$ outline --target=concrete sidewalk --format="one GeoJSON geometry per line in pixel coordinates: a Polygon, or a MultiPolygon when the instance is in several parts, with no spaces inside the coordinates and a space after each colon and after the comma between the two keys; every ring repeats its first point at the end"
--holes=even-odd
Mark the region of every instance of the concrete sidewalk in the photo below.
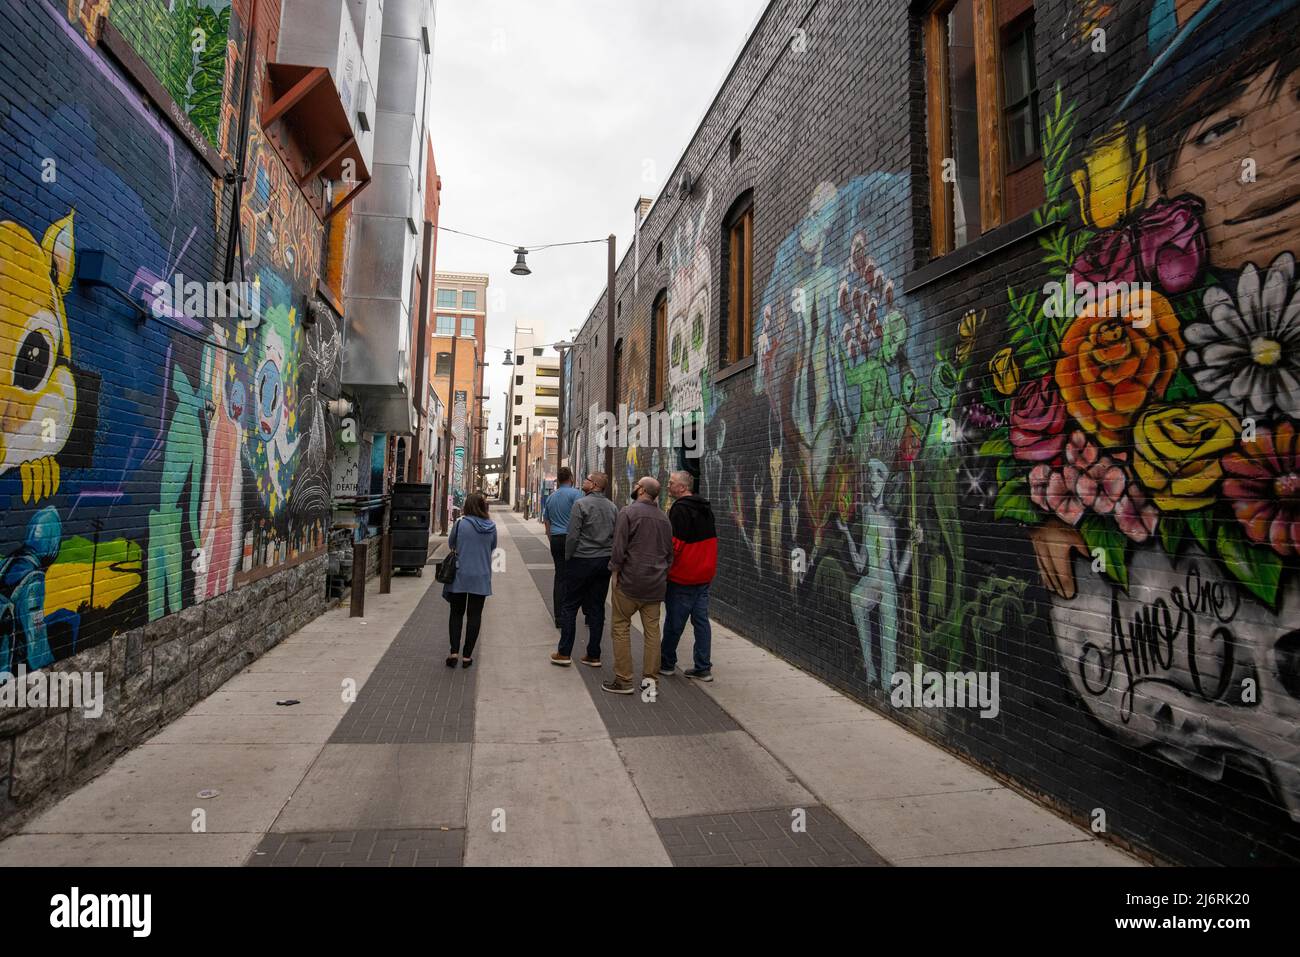
{"type": "Polygon", "coordinates": [[[715,623],[716,682],[698,686],[679,675],[661,680],[657,700],[604,694],[598,684],[613,673],[607,632],[603,669],[553,667],[550,555],[540,525],[494,509],[507,565],[496,575],[472,669],[445,668],[447,606],[433,577],[395,578],[390,596],[368,592],[366,619],[349,620],[346,609],[333,610],[284,642],[158,735],[0,844],[0,865],[250,864],[254,866],[408,865],[709,865],[996,864],[1131,865],[1139,862],[715,623]]]}

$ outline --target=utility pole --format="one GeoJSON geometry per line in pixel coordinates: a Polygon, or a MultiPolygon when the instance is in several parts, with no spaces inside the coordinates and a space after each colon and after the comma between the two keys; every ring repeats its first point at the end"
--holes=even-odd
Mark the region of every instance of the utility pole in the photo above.
{"type": "Polygon", "coordinates": [[[445,444],[446,456],[444,466],[444,493],[442,505],[442,535],[449,534],[451,500],[452,493],[451,484],[451,468],[454,451],[452,444],[452,424],[454,417],[455,406],[457,330],[453,327],[450,376],[449,383],[447,418],[445,430],[445,444]]]}
{"type": "MultiPolygon", "coordinates": [[[[611,233],[608,238],[607,308],[606,391],[606,408],[617,419],[614,366],[615,358],[615,319],[616,301],[615,278],[616,269],[615,250],[616,237],[611,233]]],[[[613,499],[613,445],[607,442],[605,449],[604,468],[609,485],[606,491],[613,499]]]]}

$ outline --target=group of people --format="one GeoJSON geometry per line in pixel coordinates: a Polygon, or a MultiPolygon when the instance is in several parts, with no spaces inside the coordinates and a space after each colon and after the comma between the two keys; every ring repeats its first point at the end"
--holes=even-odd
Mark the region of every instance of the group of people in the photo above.
{"type": "Polygon", "coordinates": [[[555,567],[553,605],[561,639],[550,661],[561,667],[571,666],[580,607],[588,630],[586,653],[580,660],[582,664],[600,668],[606,597],[612,588],[614,678],[602,684],[603,691],[629,695],[645,684],[676,673],[677,647],[689,617],[694,629],[693,667],[682,672],[688,678],[712,682],[711,643],[708,597],[717,562],[716,530],[709,502],[693,492],[693,475],[685,471],[671,473],[667,489],[674,502],[667,516],[659,506],[660,482],[645,476],[634,485],[631,504],[620,510],[608,497],[608,476],[594,471],[585,478],[581,492],[574,488],[571,470],[559,469],[556,489],[548,498],[542,512],[555,567]],[[630,631],[632,616],[639,616],[644,642],[641,682],[634,684],[630,631]],[[666,607],[662,637],[660,604],[666,607]]]}
{"type": "MultiPolygon", "coordinates": [[[[634,485],[631,504],[621,510],[608,498],[608,475],[594,471],[583,480],[581,492],[574,487],[572,471],[564,466],[558,470],[556,490],[547,498],[542,514],[555,567],[553,602],[555,627],[560,631],[558,650],[549,658],[555,666],[570,667],[576,638],[578,609],[582,610],[589,635],[581,664],[601,668],[606,599],[612,588],[614,678],[602,684],[604,691],[626,695],[677,672],[677,647],[689,618],[694,630],[693,666],[682,673],[689,679],[712,682],[709,591],[717,566],[717,537],[710,503],[694,493],[694,477],[687,471],[672,472],[667,488],[673,503],[668,515],[659,506],[660,482],[645,476],[634,485]],[[639,616],[644,642],[641,682],[634,683],[630,630],[633,616],[639,616]],[[661,603],[666,607],[661,636],[661,603]]],[[[492,557],[497,547],[497,533],[482,493],[472,493],[465,501],[463,516],[452,528],[448,544],[458,557],[455,578],[444,586],[443,597],[450,602],[448,667],[471,667],[486,597],[491,595],[492,557]]]]}

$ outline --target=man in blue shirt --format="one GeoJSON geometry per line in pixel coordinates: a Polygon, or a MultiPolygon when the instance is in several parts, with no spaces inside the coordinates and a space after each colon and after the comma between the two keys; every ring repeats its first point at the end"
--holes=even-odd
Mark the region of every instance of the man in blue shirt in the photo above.
{"type": "Polygon", "coordinates": [[[557,488],[547,498],[542,511],[542,518],[550,543],[550,548],[555,568],[553,592],[553,615],[556,627],[560,628],[560,611],[564,597],[565,575],[565,548],[569,521],[574,501],[582,498],[582,493],[573,487],[573,472],[567,467],[561,467],[557,474],[557,488]]]}

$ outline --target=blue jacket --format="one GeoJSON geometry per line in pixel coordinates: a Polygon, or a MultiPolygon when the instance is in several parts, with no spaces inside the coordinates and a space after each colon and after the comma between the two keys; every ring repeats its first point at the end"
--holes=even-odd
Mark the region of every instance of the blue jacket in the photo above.
{"type": "Polygon", "coordinates": [[[542,514],[543,519],[550,522],[550,535],[563,535],[567,533],[570,516],[574,502],[583,497],[582,493],[571,485],[559,486],[547,499],[542,514]]]}
{"type": "Polygon", "coordinates": [[[497,546],[497,534],[495,524],[490,520],[469,516],[461,519],[454,526],[449,538],[449,546],[457,552],[457,572],[454,582],[444,586],[443,597],[447,598],[454,593],[466,593],[487,596],[491,596],[492,555],[497,546]]]}

